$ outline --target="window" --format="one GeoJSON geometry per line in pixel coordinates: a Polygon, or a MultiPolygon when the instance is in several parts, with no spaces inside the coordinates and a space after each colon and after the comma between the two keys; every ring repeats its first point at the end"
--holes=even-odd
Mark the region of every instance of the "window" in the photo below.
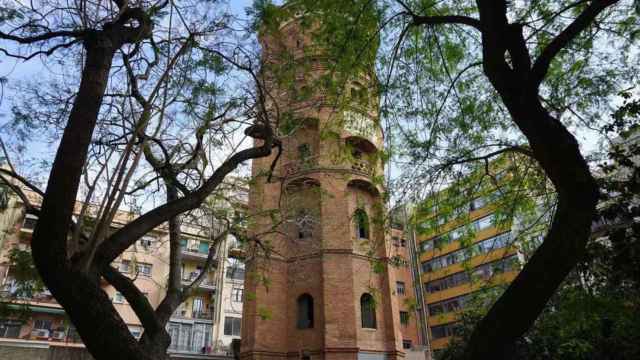
{"type": "Polygon", "coordinates": [[[376,329],[376,324],[375,301],[373,296],[365,292],[361,297],[360,301],[361,309],[361,320],[363,328],[369,328],[376,329]]]}
{"type": "Polygon", "coordinates": [[[368,90],[360,85],[360,84],[355,83],[355,87],[351,88],[350,92],[351,94],[351,99],[358,102],[358,103],[362,105],[366,105],[368,98],[368,90]]]}
{"type": "Polygon", "coordinates": [[[26,214],[24,220],[22,227],[22,229],[31,230],[35,228],[38,218],[36,215],[30,214],[26,214]]]}
{"type": "Polygon", "coordinates": [[[74,326],[70,325],[67,335],[67,341],[77,343],[83,342],[82,341],[79,334],[74,326]]]}
{"type": "Polygon", "coordinates": [[[200,297],[195,297],[193,300],[192,306],[192,310],[194,314],[199,314],[203,313],[204,307],[204,302],[202,298],[200,297]]]}
{"type": "Polygon", "coordinates": [[[237,266],[232,266],[227,268],[226,274],[226,278],[236,280],[243,280],[245,275],[245,271],[244,269],[237,266]]]}
{"type": "Polygon", "coordinates": [[[392,236],[392,240],[393,246],[398,247],[400,246],[400,242],[399,238],[394,236],[393,238],[392,236]]]}
{"type": "Polygon", "coordinates": [[[139,239],[139,245],[146,249],[149,249],[156,240],[156,236],[146,235],[139,239]]]}
{"type": "Polygon", "coordinates": [[[440,291],[470,282],[470,278],[468,272],[459,272],[443,278],[429,282],[425,283],[425,291],[432,293],[440,291]]]}
{"type": "Polygon", "coordinates": [[[433,250],[433,241],[424,241],[420,243],[420,250],[421,252],[425,252],[433,250]]]}
{"type": "Polygon", "coordinates": [[[297,300],[298,315],[297,324],[298,329],[304,329],[313,328],[314,324],[314,308],[313,299],[311,295],[307,294],[302,294],[297,300]]]}
{"type": "Polygon", "coordinates": [[[128,327],[129,330],[132,336],[137,339],[140,339],[142,332],[141,328],[137,327],[128,327]]]}
{"type": "Polygon", "coordinates": [[[511,255],[511,256],[495,261],[477,266],[470,273],[466,271],[459,272],[436,280],[425,283],[425,291],[429,293],[433,293],[451,288],[471,282],[473,277],[484,279],[490,278],[493,274],[511,270],[516,268],[518,264],[517,255],[511,255]]]}
{"type": "Polygon", "coordinates": [[[401,247],[406,247],[406,241],[405,239],[401,239],[401,247]]]}
{"type": "Polygon", "coordinates": [[[149,277],[151,276],[152,270],[152,265],[147,263],[137,263],[136,266],[138,274],[142,276],[149,277]]]}
{"type": "Polygon", "coordinates": [[[412,341],[410,340],[403,340],[403,349],[411,349],[412,345],[412,341]]]}
{"type": "Polygon", "coordinates": [[[308,164],[311,159],[312,153],[310,145],[306,143],[302,144],[297,147],[298,154],[298,158],[303,165],[308,164]]]}
{"type": "Polygon", "coordinates": [[[119,292],[117,292],[114,294],[113,301],[114,303],[118,303],[120,304],[124,303],[125,300],[123,295],[119,292]]]}
{"type": "Polygon", "coordinates": [[[298,231],[298,239],[311,239],[313,236],[313,216],[306,210],[301,210],[298,215],[296,220],[296,224],[298,231]]]}
{"type": "Polygon", "coordinates": [[[22,324],[21,322],[13,320],[0,320],[0,337],[11,338],[17,338],[19,337],[22,324]]]}
{"type": "Polygon", "coordinates": [[[129,273],[131,269],[131,265],[129,260],[122,260],[120,263],[119,267],[119,271],[122,273],[129,273]]]}
{"type": "Polygon", "coordinates": [[[474,256],[490,252],[494,250],[508,246],[510,244],[511,236],[511,232],[506,232],[501,234],[494,236],[476,243],[469,247],[458,250],[429,260],[422,263],[422,269],[424,273],[433,271],[458,263],[462,262],[474,256]]]}
{"type": "Polygon", "coordinates": [[[396,281],[397,293],[399,295],[405,295],[405,283],[403,282],[398,281],[397,283],[396,281]]]}
{"type": "Polygon", "coordinates": [[[484,197],[479,197],[472,200],[471,199],[470,206],[470,211],[478,210],[479,209],[484,207],[487,203],[487,199],[484,197]]]}
{"type": "Polygon", "coordinates": [[[439,314],[453,312],[464,308],[465,303],[467,300],[468,295],[464,295],[433,303],[428,306],[429,311],[429,315],[434,316],[439,314]]]}
{"type": "Polygon", "coordinates": [[[490,227],[493,226],[494,219],[494,215],[492,214],[493,215],[486,216],[477,220],[472,223],[475,227],[476,231],[479,231],[490,227]]]}
{"type": "Polygon", "coordinates": [[[51,330],[52,326],[52,321],[47,319],[36,319],[38,320],[34,320],[34,329],[45,330],[51,330]]]}
{"type": "Polygon", "coordinates": [[[0,210],[6,210],[9,204],[9,192],[8,188],[6,184],[1,184],[0,187],[0,210]]]}
{"type": "Polygon", "coordinates": [[[242,302],[243,300],[243,288],[232,288],[232,301],[237,302],[242,302]]]}
{"type": "Polygon", "coordinates": [[[224,335],[239,336],[240,336],[241,332],[241,318],[229,317],[225,317],[224,328],[224,335]]]}
{"type": "Polygon", "coordinates": [[[400,311],[400,322],[403,326],[407,326],[409,323],[409,313],[405,311],[400,311]]]}
{"type": "Polygon", "coordinates": [[[354,214],[355,221],[356,227],[356,234],[358,238],[363,239],[369,239],[369,222],[368,217],[365,211],[359,208],[354,214]]]}
{"type": "Polygon", "coordinates": [[[445,324],[431,327],[432,338],[434,339],[438,339],[447,337],[455,335],[458,325],[457,323],[448,323],[450,324],[445,324]]]}
{"type": "Polygon", "coordinates": [[[202,253],[203,254],[208,254],[210,249],[210,245],[208,242],[204,241],[200,241],[198,245],[198,252],[202,253]]]}

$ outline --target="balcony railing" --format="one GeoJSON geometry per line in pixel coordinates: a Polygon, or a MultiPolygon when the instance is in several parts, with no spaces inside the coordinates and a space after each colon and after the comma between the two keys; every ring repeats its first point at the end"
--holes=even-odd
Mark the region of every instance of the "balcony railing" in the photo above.
{"type": "Polygon", "coordinates": [[[6,299],[15,300],[28,303],[32,302],[52,304],[58,305],[58,303],[49,291],[45,288],[43,291],[31,294],[31,296],[17,295],[18,289],[16,284],[10,282],[6,283],[0,287],[0,299],[6,299]]]}
{"type": "Polygon", "coordinates": [[[211,320],[213,319],[212,314],[211,312],[192,312],[192,318],[197,319],[207,320],[211,320]]]}
{"type": "Polygon", "coordinates": [[[179,319],[188,319],[209,320],[213,320],[213,315],[211,312],[199,311],[195,311],[177,310],[173,315],[172,317],[179,319]]]}
{"type": "MultiPolygon", "coordinates": [[[[217,288],[213,280],[206,278],[197,286],[201,289],[213,291],[217,288]]],[[[193,272],[187,276],[183,276],[182,278],[182,282],[185,286],[189,285],[194,281],[196,280],[199,275],[199,273],[197,272],[193,272]]]]}
{"type": "Polygon", "coordinates": [[[356,111],[344,111],[344,130],[348,131],[351,134],[368,140],[379,148],[382,146],[382,139],[379,133],[377,124],[369,116],[356,111]]]}
{"type": "Polygon", "coordinates": [[[182,254],[184,259],[194,260],[201,261],[205,261],[208,256],[208,252],[209,251],[205,252],[196,247],[182,247],[182,254]]]}
{"type": "MultiPolygon", "coordinates": [[[[307,170],[311,170],[319,167],[318,156],[314,156],[303,160],[297,160],[282,164],[282,176],[285,177],[296,175],[296,174],[307,170]]],[[[369,176],[373,174],[374,168],[369,160],[359,159],[355,159],[342,164],[322,165],[322,168],[349,169],[369,176]]]]}
{"type": "Polygon", "coordinates": [[[363,173],[367,175],[372,175],[373,173],[373,168],[370,163],[370,162],[366,160],[356,159],[352,161],[351,166],[352,170],[363,173]]]}

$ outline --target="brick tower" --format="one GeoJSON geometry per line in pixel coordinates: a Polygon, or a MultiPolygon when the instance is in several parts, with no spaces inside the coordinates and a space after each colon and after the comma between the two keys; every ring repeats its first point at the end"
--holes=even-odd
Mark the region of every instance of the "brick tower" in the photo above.
{"type": "Polygon", "coordinates": [[[249,205],[251,214],[262,214],[250,223],[250,234],[262,234],[260,239],[274,250],[267,256],[248,257],[245,285],[241,354],[242,359],[363,359],[372,360],[395,359],[402,356],[398,304],[394,294],[396,280],[387,263],[389,251],[384,229],[383,189],[377,181],[384,172],[379,154],[382,146],[382,132],[379,125],[373,70],[343,81],[337,90],[330,91],[320,85],[329,72],[327,59],[314,46],[307,31],[302,29],[298,15],[280,25],[277,36],[261,34],[263,69],[268,91],[272,97],[267,104],[268,110],[278,114],[282,152],[270,180],[265,176],[277,154],[254,161],[252,171],[256,181],[251,187],[249,205]],[[276,79],[275,73],[290,80],[285,82],[276,79]]]}

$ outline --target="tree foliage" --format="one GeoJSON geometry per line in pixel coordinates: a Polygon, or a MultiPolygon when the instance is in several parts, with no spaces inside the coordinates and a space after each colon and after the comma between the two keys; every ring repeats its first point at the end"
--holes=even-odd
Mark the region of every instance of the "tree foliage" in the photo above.
{"type": "Polygon", "coordinates": [[[168,319],[204,277],[205,271],[188,287],[181,284],[180,226],[183,217],[216,218],[209,235],[214,244],[209,252],[206,267],[212,266],[216,242],[238,228],[234,215],[212,206],[209,212],[198,209],[210,199],[227,197],[231,187],[225,178],[250,159],[269,155],[276,141],[272,125],[278,126],[278,120],[264,111],[267,94],[259,76],[257,48],[249,25],[233,16],[223,1],[116,1],[101,2],[81,1],[70,5],[61,1],[9,2],[0,6],[0,49],[4,61],[41,59],[49,73],[34,83],[15,84],[11,119],[4,124],[2,147],[9,168],[1,169],[0,180],[25,202],[27,210],[39,216],[31,242],[33,260],[43,282],[66,311],[92,355],[98,359],[116,358],[130,359],[165,358],[170,339],[165,327],[168,319]],[[130,278],[119,272],[111,263],[140,238],[168,221],[170,238],[170,273],[165,297],[155,309],[130,278]],[[140,342],[133,337],[101,287],[101,277],[123,294],[145,328],[140,342]],[[111,224],[125,204],[137,216],[113,232],[111,224]],[[46,148],[45,155],[34,161],[24,160],[35,147],[46,148]],[[25,188],[41,198],[32,204],[25,188]],[[31,171],[36,160],[44,171],[40,174],[31,171]],[[33,181],[34,175],[41,175],[41,182],[33,181]],[[75,200],[83,201],[79,211],[75,200]]]}
{"type": "MultiPolygon", "coordinates": [[[[341,59],[342,70],[347,71],[361,60],[359,49],[369,49],[374,38],[349,36],[350,30],[359,28],[359,15],[370,10],[377,14],[374,34],[381,34],[382,40],[378,53],[378,72],[382,94],[381,113],[396,166],[403,170],[393,184],[404,193],[420,198],[437,193],[446,186],[464,184],[462,179],[499,155],[511,152],[524,155],[520,168],[535,168],[526,187],[510,186],[512,193],[535,195],[536,188],[553,189],[545,207],[554,209],[549,229],[542,244],[525,265],[523,269],[475,329],[464,355],[468,358],[510,358],[513,344],[533,323],[557,288],[584,255],[598,199],[598,187],[588,162],[592,157],[580,146],[606,139],[601,130],[618,92],[635,86],[637,79],[637,51],[632,51],[638,40],[637,4],[631,1],[546,1],[524,2],[488,1],[387,1],[324,2],[300,1],[308,10],[309,17],[318,19],[318,38],[341,59]]],[[[465,194],[460,187],[453,192],[465,194]]]]}

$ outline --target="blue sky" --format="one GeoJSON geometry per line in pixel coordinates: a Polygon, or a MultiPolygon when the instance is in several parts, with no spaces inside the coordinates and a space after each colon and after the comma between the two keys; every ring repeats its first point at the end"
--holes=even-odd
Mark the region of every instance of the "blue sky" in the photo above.
{"type": "MultiPolygon", "coordinates": [[[[17,92],[15,87],[23,83],[36,83],[48,79],[52,79],[52,73],[57,72],[54,65],[45,63],[43,58],[36,57],[28,61],[8,57],[0,53],[0,78],[4,78],[7,80],[1,91],[0,112],[0,135],[4,139],[9,140],[7,132],[3,129],[7,123],[11,120],[11,108],[16,100],[17,92]]],[[[37,158],[52,159],[55,150],[50,145],[42,143],[30,143],[24,158],[37,158]]],[[[228,7],[233,14],[240,17],[245,17],[245,9],[253,4],[253,0],[228,0],[216,6],[223,6],[228,7]]],[[[21,159],[14,154],[12,158],[18,167],[20,167],[21,159]]],[[[2,45],[7,46],[11,49],[15,45],[4,41],[2,45]]]]}

